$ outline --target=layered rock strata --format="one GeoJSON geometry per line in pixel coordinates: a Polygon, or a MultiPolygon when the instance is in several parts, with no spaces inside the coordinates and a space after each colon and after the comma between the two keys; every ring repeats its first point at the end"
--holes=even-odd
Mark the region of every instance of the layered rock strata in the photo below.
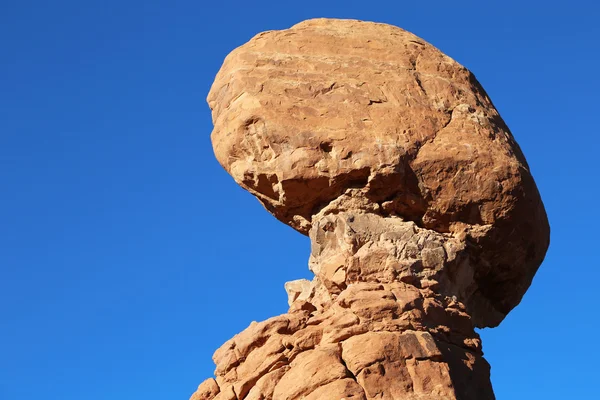
{"type": "Polygon", "coordinates": [[[420,38],[390,25],[344,20],[308,20],[287,30],[264,32],[229,54],[217,76],[208,97],[215,127],[211,137],[217,159],[240,185],[255,195],[270,213],[312,239],[309,266],[316,278],[286,283],[290,312],[251,326],[223,345],[215,354],[216,376],[203,382],[191,399],[195,400],[394,399],[494,399],[487,365],[475,327],[495,326],[518,304],[543,259],[549,242],[549,227],[541,199],[519,147],[483,89],[469,71],[420,38]]]}

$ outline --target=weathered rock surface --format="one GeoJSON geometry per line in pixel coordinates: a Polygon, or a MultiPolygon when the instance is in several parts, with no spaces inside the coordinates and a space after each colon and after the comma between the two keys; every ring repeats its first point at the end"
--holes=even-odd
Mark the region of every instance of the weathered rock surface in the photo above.
{"type": "Polygon", "coordinates": [[[419,289],[412,285],[400,282],[382,284],[362,282],[351,284],[326,307],[319,310],[309,302],[298,301],[293,304],[289,313],[258,323],[252,323],[249,328],[234,337],[215,352],[216,378],[205,381],[194,395],[192,400],[219,399],[340,399],[345,398],[368,399],[491,399],[493,395],[489,379],[489,366],[482,356],[480,340],[463,305],[453,299],[435,294],[431,289],[419,289]]]}
{"type": "Polygon", "coordinates": [[[308,267],[315,273],[314,281],[300,280],[286,283],[290,307],[289,313],[252,325],[215,352],[216,378],[205,381],[191,398],[195,400],[372,399],[494,399],[487,365],[474,327],[495,326],[520,302],[544,256],[549,242],[549,227],[541,199],[522,153],[482,87],[469,71],[420,38],[394,26],[356,21],[319,19],[306,21],[286,30],[261,33],[226,57],[208,96],[215,127],[211,137],[217,159],[241,186],[253,193],[274,216],[310,237],[312,249],[308,267]]]}

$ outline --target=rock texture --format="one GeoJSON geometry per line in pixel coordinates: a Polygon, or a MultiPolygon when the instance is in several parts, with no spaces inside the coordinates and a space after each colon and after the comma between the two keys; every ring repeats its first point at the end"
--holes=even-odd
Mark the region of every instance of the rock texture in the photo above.
{"type": "Polygon", "coordinates": [[[549,228],[544,208],[527,164],[512,135],[472,73],[418,37],[393,26],[349,20],[316,19],[303,22],[287,30],[261,33],[226,57],[208,96],[215,127],[211,137],[217,159],[241,186],[253,193],[274,216],[311,238],[312,251],[308,266],[315,274],[313,281],[300,280],[286,283],[291,311],[284,315],[252,325],[215,352],[216,378],[205,381],[191,398],[195,400],[383,399],[493,399],[488,368],[475,327],[495,326],[520,302],[544,256],[549,243],[549,228]]]}
{"type": "Polygon", "coordinates": [[[193,396],[193,400],[276,399],[416,399],[492,399],[493,394],[489,380],[489,366],[482,356],[480,340],[463,305],[453,299],[438,295],[430,289],[419,289],[412,285],[400,282],[385,284],[362,282],[351,285],[325,307],[318,309],[311,302],[299,301],[293,303],[289,313],[260,323],[255,323],[226,343],[214,354],[217,378],[205,381],[193,396]]]}

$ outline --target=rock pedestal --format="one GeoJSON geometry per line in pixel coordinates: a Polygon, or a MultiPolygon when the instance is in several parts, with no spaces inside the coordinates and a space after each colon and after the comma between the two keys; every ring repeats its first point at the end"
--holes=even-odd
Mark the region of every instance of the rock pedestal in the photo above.
{"type": "Polygon", "coordinates": [[[253,193],[271,214],[312,239],[309,266],[315,279],[287,282],[290,312],[252,325],[219,348],[213,358],[217,366],[215,376],[202,383],[191,400],[398,399],[494,399],[489,371],[475,327],[496,326],[521,299],[543,259],[549,243],[549,229],[545,211],[524,156],[484,90],[469,71],[421,39],[401,29],[389,25],[346,20],[308,20],[287,30],[264,32],[228,55],[208,96],[215,127],[211,137],[217,159],[241,186],[253,193]]]}

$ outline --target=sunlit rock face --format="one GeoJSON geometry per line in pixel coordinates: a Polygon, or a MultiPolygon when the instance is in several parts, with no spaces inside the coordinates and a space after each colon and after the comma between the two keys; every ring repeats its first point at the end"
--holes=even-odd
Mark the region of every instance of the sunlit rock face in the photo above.
{"type": "Polygon", "coordinates": [[[493,399],[488,368],[475,327],[496,326],[521,299],[543,259],[549,243],[549,228],[544,208],[524,156],[482,87],[471,72],[415,35],[390,25],[348,20],[319,19],[306,21],[286,30],[263,32],[228,55],[208,95],[215,128],[211,136],[216,158],[240,185],[255,195],[272,215],[311,238],[310,269],[316,274],[314,279],[286,283],[291,310],[286,314],[251,326],[215,352],[216,376],[202,383],[192,399],[493,399]]]}

